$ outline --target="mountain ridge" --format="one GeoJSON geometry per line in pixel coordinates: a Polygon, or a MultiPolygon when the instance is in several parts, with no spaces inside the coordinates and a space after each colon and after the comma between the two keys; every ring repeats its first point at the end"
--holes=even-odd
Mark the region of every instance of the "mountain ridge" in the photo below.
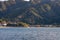
{"type": "Polygon", "coordinates": [[[59,20],[60,20],[60,11],[59,10],[60,9],[60,1],[58,0],[57,1],[55,0],[55,1],[52,1],[52,0],[47,0],[47,1],[44,1],[44,0],[32,0],[30,2],[26,2],[21,0],[20,2],[19,0],[15,0],[15,1],[9,1],[8,3],[9,3],[9,5],[6,4],[5,6],[4,5],[5,3],[4,2],[2,3],[3,7],[2,7],[2,12],[0,7],[0,17],[2,19],[3,18],[7,19],[11,21],[12,20],[12,21],[17,21],[18,20],[18,21],[22,21],[22,22],[29,23],[29,24],[60,24],[60,21],[59,20]],[[10,4],[11,3],[11,4],[10,4]]]}

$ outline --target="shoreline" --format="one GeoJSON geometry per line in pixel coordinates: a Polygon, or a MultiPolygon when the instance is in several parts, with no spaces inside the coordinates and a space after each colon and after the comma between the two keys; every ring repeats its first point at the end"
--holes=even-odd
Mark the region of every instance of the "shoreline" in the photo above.
{"type": "Polygon", "coordinates": [[[8,26],[10,27],[4,26],[0,26],[0,28],[60,28],[60,27],[12,27],[8,26]]]}

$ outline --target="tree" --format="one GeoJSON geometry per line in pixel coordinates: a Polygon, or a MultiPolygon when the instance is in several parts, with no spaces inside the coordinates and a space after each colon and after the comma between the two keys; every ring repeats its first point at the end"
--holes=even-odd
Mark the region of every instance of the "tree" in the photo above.
{"type": "Polygon", "coordinates": [[[16,25],[20,26],[21,25],[24,27],[29,27],[29,24],[22,22],[20,22],[16,25]]]}

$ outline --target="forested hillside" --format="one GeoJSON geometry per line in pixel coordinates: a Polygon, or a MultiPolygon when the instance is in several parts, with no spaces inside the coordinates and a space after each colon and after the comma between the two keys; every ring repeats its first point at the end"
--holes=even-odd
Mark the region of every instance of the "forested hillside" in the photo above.
{"type": "Polygon", "coordinates": [[[60,0],[30,0],[29,2],[22,0],[10,0],[6,2],[0,2],[0,19],[4,19],[10,21],[19,21],[30,24],[60,24],[60,0]]]}

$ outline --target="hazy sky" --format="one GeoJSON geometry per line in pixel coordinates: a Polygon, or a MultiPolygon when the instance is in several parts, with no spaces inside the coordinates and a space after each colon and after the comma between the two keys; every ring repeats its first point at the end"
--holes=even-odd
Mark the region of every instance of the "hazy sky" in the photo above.
{"type": "Polygon", "coordinates": [[[31,1],[29,0],[23,0],[26,1],[31,1]]]}
{"type": "Polygon", "coordinates": [[[9,1],[7,0],[0,0],[1,1],[9,1]]]}

